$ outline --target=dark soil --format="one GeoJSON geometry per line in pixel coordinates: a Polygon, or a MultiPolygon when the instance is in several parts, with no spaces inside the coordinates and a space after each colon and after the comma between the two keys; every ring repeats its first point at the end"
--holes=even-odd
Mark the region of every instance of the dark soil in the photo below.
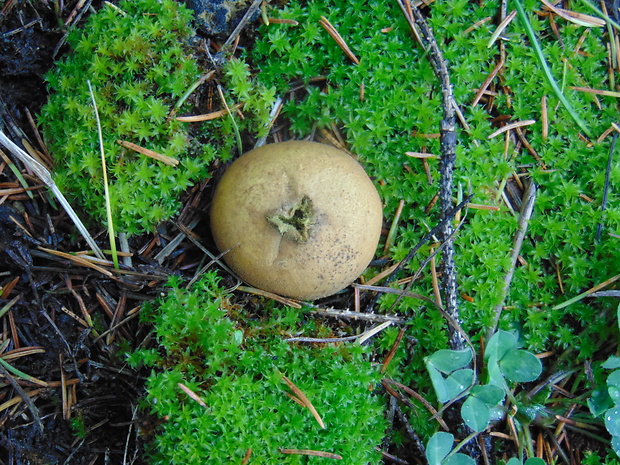
{"type": "MultiPolygon", "coordinates": [[[[143,449],[154,425],[138,405],[143,395],[144,374],[132,371],[124,362],[123,352],[150,343],[149,329],[139,324],[139,310],[142,303],[158,295],[160,286],[170,274],[197,268],[200,255],[192,242],[185,240],[169,254],[154,258],[180,232],[174,224],[162,225],[157,234],[133,238],[129,249],[134,251],[132,266],[119,273],[106,274],[78,265],[49,251],[74,252],[88,249],[66,215],[49,196],[46,189],[2,148],[0,164],[0,353],[9,365],[0,364],[0,464],[144,464],[143,449]],[[15,168],[24,174],[27,185],[35,188],[26,193],[14,172],[15,168]]],[[[65,1],[61,12],[53,9],[64,2],[9,1],[0,2],[0,127],[15,142],[24,141],[41,151],[33,121],[48,97],[43,76],[67,50],[63,40],[69,17],[77,28],[100,3],[88,1],[84,7],[76,0],[65,1]]],[[[204,182],[186,194],[186,206],[175,224],[187,224],[204,210],[204,198],[208,185],[204,182]]],[[[198,221],[197,231],[205,226],[198,221]]],[[[91,231],[95,236],[103,231],[91,231]]]]}
{"type": "MultiPolygon", "coordinates": [[[[170,274],[195,272],[199,267],[203,253],[187,238],[165,254],[164,249],[181,231],[178,225],[194,224],[193,231],[208,242],[208,229],[203,218],[210,188],[206,181],[186,193],[183,210],[174,223],[162,225],[155,234],[133,238],[129,248],[133,252],[132,265],[117,273],[107,264],[101,266],[108,274],[78,264],[57,252],[72,253],[88,249],[67,216],[37,179],[0,146],[0,354],[7,365],[0,364],[0,465],[43,464],[144,464],[144,446],[153,433],[158,421],[147,416],[139,404],[143,396],[146,373],[134,372],[124,361],[124,352],[152,343],[150,329],[139,323],[140,306],[158,295],[162,284],[170,274]],[[15,168],[22,173],[32,190],[26,192],[14,172],[15,168]],[[6,369],[21,369],[21,374],[6,369]]],[[[65,0],[62,12],[53,9],[64,2],[0,0],[0,129],[16,142],[25,140],[38,150],[42,150],[34,128],[36,116],[47,99],[44,75],[67,50],[62,41],[66,31],[64,24],[71,17],[73,27],[79,27],[91,11],[99,7],[102,2],[89,0],[79,7],[80,0],[65,0]]],[[[413,463],[419,463],[420,452],[413,446],[404,446],[393,452],[413,463]]],[[[594,450],[600,445],[575,434],[573,447],[594,450]]],[[[406,421],[396,421],[397,436],[409,433],[406,421]]],[[[93,235],[105,237],[105,231],[90,230],[93,235]]],[[[249,45],[252,39],[242,36],[241,45],[249,45]]],[[[413,433],[409,444],[415,444],[417,439],[413,433]]]]}

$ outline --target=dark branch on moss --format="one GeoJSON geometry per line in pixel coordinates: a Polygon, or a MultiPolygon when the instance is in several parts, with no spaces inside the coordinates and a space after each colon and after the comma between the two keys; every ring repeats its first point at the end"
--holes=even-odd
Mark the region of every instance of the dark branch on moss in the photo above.
{"type": "MultiPolygon", "coordinates": [[[[427,53],[428,58],[441,85],[443,117],[441,121],[440,138],[440,149],[441,153],[440,166],[440,190],[439,195],[442,220],[446,218],[452,207],[453,175],[456,158],[456,105],[452,91],[447,64],[430,28],[418,8],[410,3],[402,4],[409,0],[398,0],[402,10],[413,31],[427,53]]],[[[442,284],[445,302],[445,310],[454,320],[460,322],[457,297],[456,270],[454,260],[454,249],[451,237],[453,233],[453,226],[451,221],[443,221],[439,234],[440,241],[446,242],[442,255],[441,265],[442,273],[442,284]]],[[[459,332],[450,327],[449,332],[451,349],[457,350],[465,347],[465,341],[459,332]]]]}

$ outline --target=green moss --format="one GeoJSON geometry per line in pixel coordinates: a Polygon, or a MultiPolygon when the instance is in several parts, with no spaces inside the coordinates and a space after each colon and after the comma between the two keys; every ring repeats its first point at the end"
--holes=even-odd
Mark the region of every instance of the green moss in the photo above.
{"type": "Polygon", "coordinates": [[[188,148],[187,126],[168,116],[181,97],[200,76],[198,65],[191,55],[189,41],[193,34],[189,26],[191,13],[176,1],[140,0],[121,2],[117,8],[107,4],[90,17],[83,30],[75,30],[67,37],[73,51],[46,76],[51,95],[40,116],[44,136],[55,159],[55,180],[75,205],[79,205],[97,222],[106,222],[101,160],[92,101],[88,91],[87,80],[92,83],[101,119],[105,151],[110,178],[110,193],[115,227],[122,232],[133,234],[151,230],[156,223],[173,215],[179,206],[179,194],[196,180],[207,175],[206,166],[214,157],[214,149],[208,146],[188,148]],[[132,142],[180,161],[179,166],[172,167],[120,146],[116,140],[132,142]]]}
{"type": "MultiPolygon", "coordinates": [[[[570,297],[620,272],[620,250],[609,235],[599,245],[594,240],[597,223],[603,221],[606,233],[619,234],[620,199],[614,195],[605,214],[600,213],[605,167],[611,138],[590,144],[577,136],[573,120],[551,90],[519,20],[512,21],[506,32],[506,62],[494,85],[498,86],[493,115],[508,115],[512,121],[533,119],[539,122],[527,128],[526,135],[547,169],[524,148],[504,150],[504,137],[487,138],[497,128],[483,104],[468,105],[497,62],[496,49],[486,47],[495,25],[483,20],[496,15],[496,4],[487,1],[480,5],[464,2],[436,2],[429,7],[429,19],[449,66],[455,96],[471,129],[468,133],[459,129],[455,181],[461,190],[475,193],[474,202],[501,207],[499,212],[472,211],[456,242],[460,289],[474,300],[461,302],[464,325],[472,337],[491,323],[495,305],[501,302],[501,290],[518,221],[501,200],[497,187],[514,173],[531,177],[539,186],[538,200],[522,255],[528,265],[518,267],[506,303],[511,306],[502,319],[503,327],[520,329],[533,350],[542,350],[552,345],[567,347],[566,332],[581,332],[597,344],[602,340],[599,332],[585,324],[594,312],[608,312],[611,300],[572,305],[559,315],[549,308],[564,300],[555,269],[559,270],[564,293],[570,297]],[[548,139],[542,137],[541,100],[546,95],[550,121],[548,139]]],[[[353,3],[318,0],[307,5],[294,1],[273,15],[298,21],[300,25],[274,24],[262,28],[261,38],[250,54],[255,67],[261,69],[260,79],[284,94],[295,83],[305,84],[283,108],[295,132],[303,136],[316,128],[340,127],[349,145],[375,179],[386,206],[385,217],[391,219],[401,199],[405,201],[399,235],[390,252],[394,261],[400,260],[437,220],[437,207],[428,214],[424,210],[438,190],[437,161],[429,161],[433,182],[429,183],[421,163],[404,155],[408,151],[439,153],[438,139],[426,136],[438,133],[441,114],[438,84],[424,53],[412,38],[398,6],[387,1],[373,0],[362,8],[353,3]],[[354,65],[319,24],[320,16],[326,15],[361,61],[354,65]]],[[[534,14],[535,2],[525,3],[551,69],[581,118],[588,122],[591,133],[601,135],[617,117],[616,101],[611,98],[598,96],[599,110],[592,95],[570,91],[569,86],[608,89],[604,28],[587,30],[563,21],[560,28],[562,43],[546,32],[548,25],[534,14]],[[580,53],[572,52],[580,42],[580,53]]],[[[429,294],[431,287],[429,279],[420,281],[416,291],[429,294]]],[[[398,310],[414,312],[420,304],[403,302],[398,310]]],[[[580,357],[592,356],[590,345],[584,345],[580,357]]],[[[406,274],[415,269],[424,256],[413,260],[406,274]]],[[[394,298],[385,296],[382,308],[389,308],[394,298]]],[[[439,349],[444,341],[440,337],[431,345],[439,349]]],[[[614,174],[612,189],[618,185],[614,174]]],[[[427,332],[413,336],[424,338],[427,332]]]]}
{"type": "MultiPolygon", "coordinates": [[[[473,107],[470,103],[499,60],[497,46],[487,47],[497,25],[487,19],[497,17],[497,2],[463,2],[433,2],[425,11],[448,64],[454,95],[471,130],[465,131],[459,125],[455,182],[458,191],[475,195],[473,203],[499,207],[499,211],[470,210],[455,242],[459,292],[468,297],[459,301],[463,327],[474,342],[485,336],[502,298],[503,283],[517,226],[517,215],[508,208],[499,189],[517,173],[522,181],[534,180],[539,187],[535,210],[520,254],[525,263],[517,265],[499,327],[518,331],[529,351],[571,350],[570,361],[599,357],[600,347],[617,346],[618,330],[609,323],[616,302],[610,298],[584,300],[555,312],[552,307],[620,273],[620,250],[616,236],[620,233],[620,204],[617,161],[613,169],[610,201],[606,213],[600,211],[610,139],[589,142],[579,136],[573,119],[559,102],[541,68],[518,17],[503,32],[506,61],[491,86],[494,95],[491,109],[485,99],[473,107]],[[507,145],[503,136],[488,138],[501,124],[496,117],[508,117],[510,121],[537,120],[523,131],[537,157],[512,138],[507,145]],[[550,134],[543,138],[541,119],[541,100],[546,96],[550,134]],[[598,222],[604,225],[600,244],[595,239],[598,222]]],[[[439,154],[438,135],[442,116],[439,85],[424,52],[414,40],[397,4],[383,0],[340,2],[334,0],[292,1],[270,16],[296,20],[300,25],[274,24],[262,27],[255,47],[247,53],[254,67],[262,71],[258,78],[287,98],[283,111],[294,133],[303,137],[319,128],[338,129],[376,183],[385,206],[384,217],[390,222],[401,200],[405,202],[396,238],[387,255],[394,262],[401,261],[438,220],[438,207],[425,211],[439,189],[438,160],[427,160],[432,179],[429,183],[422,161],[406,157],[408,151],[439,154]],[[321,16],[327,17],[360,60],[359,66],[352,63],[319,23],[321,16]]],[[[555,21],[562,41],[558,40],[545,19],[535,14],[540,4],[530,0],[523,2],[553,75],[596,139],[617,120],[617,100],[570,90],[570,86],[612,89],[608,80],[605,28],[583,28],[562,20],[555,21]]],[[[421,358],[447,346],[446,323],[439,312],[413,299],[402,299],[393,310],[396,295],[383,295],[378,309],[411,316],[406,335],[417,342],[414,357],[404,353],[391,365],[392,375],[433,397],[421,358]]],[[[409,412],[414,429],[422,436],[433,434],[422,407],[409,412]]],[[[398,277],[411,276],[431,251],[424,246],[398,277]]],[[[430,271],[412,286],[415,292],[432,296],[430,271]]],[[[583,5],[571,4],[571,8],[588,13],[583,5]]]]}
{"type": "Polygon", "coordinates": [[[284,339],[308,329],[298,309],[269,308],[269,316],[259,317],[231,305],[225,292],[217,284],[219,279],[215,273],[209,273],[188,292],[174,279],[166,296],[144,310],[146,322],[153,324],[159,349],[140,351],[130,357],[132,364],[143,363],[154,368],[147,382],[148,395],[144,405],[155,415],[166,419],[152,444],[151,459],[152,464],[240,464],[250,448],[252,463],[271,464],[299,464],[312,462],[306,456],[281,454],[280,449],[308,449],[340,454],[345,464],[379,463],[380,455],[374,450],[381,442],[386,427],[383,400],[372,391],[379,385],[379,372],[367,360],[366,350],[355,344],[318,348],[293,345],[284,339]],[[286,396],[291,392],[284,380],[285,375],[309,398],[327,426],[323,430],[309,411],[286,396]],[[179,382],[190,389],[206,406],[201,405],[179,387],[179,382]]]}

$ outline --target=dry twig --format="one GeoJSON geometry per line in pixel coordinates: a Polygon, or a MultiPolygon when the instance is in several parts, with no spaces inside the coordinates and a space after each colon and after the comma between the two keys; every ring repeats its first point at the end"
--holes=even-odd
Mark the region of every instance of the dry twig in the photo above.
{"type": "MultiPolygon", "coordinates": [[[[397,0],[412,30],[418,30],[416,36],[419,38],[441,86],[443,117],[441,121],[440,138],[440,172],[441,178],[439,195],[442,223],[439,233],[439,239],[445,243],[441,263],[445,310],[455,321],[459,321],[459,317],[457,297],[456,270],[454,260],[454,248],[452,242],[452,237],[454,229],[451,221],[444,221],[449,217],[452,210],[453,174],[456,157],[456,116],[458,108],[453,95],[447,64],[430,28],[425,19],[417,7],[410,4],[409,0],[397,0]],[[402,2],[407,2],[403,7],[402,2]]],[[[453,349],[462,349],[465,345],[462,334],[450,327],[450,343],[453,349]]]]}

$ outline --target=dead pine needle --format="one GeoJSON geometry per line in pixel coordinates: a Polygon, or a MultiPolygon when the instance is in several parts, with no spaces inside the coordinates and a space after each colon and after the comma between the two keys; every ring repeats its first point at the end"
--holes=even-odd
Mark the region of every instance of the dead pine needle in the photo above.
{"type": "Polygon", "coordinates": [[[181,383],[177,383],[178,387],[184,392],[193,400],[203,407],[203,408],[207,408],[207,406],[205,402],[195,393],[189,388],[183,384],[181,383]]]}
{"type": "Polygon", "coordinates": [[[300,402],[307,408],[309,409],[319,425],[323,429],[325,429],[325,425],[321,417],[315,408],[305,394],[289,379],[285,376],[283,376],[283,380],[289,387],[297,397],[300,402]]]}
{"type": "Polygon", "coordinates": [[[329,21],[325,16],[321,16],[319,23],[327,32],[334,40],[337,44],[343,51],[356,65],[361,64],[359,60],[349,47],[333,25],[329,21]]]}
{"type": "MultiPolygon", "coordinates": [[[[200,115],[180,116],[174,118],[178,121],[183,122],[197,122],[208,121],[220,118],[220,117],[228,115],[228,109],[222,109],[209,113],[200,115]]],[[[235,104],[230,109],[237,110],[243,107],[243,104],[235,104]]]]}
{"type": "Polygon", "coordinates": [[[95,97],[92,86],[89,80],[87,80],[89,90],[93,105],[97,126],[101,158],[105,200],[110,247],[115,269],[119,269],[119,265],[118,256],[116,252],[116,242],[114,233],[114,229],[111,206],[108,181],[103,139],[102,129],[95,97]]]}
{"type": "Polygon", "coordinates": [[[480,100],[486,91],[487,91],[488,87],[495,78],[499,72],[503,67],[506,62],[502,59],[494,68],[491,72],[487,77],[477,92],[471,104],[473,106],[477,105],[480,100]]]}
{"type": "Polygon", "coordinates": [[[229,115],[235,133],[239,155],[243,154],[243,150],[240,132],[233,114],[226,100],[222,88],[218,83],[217,89],[220,97],[228,115],[229,115]]]}
{"type": "Polygon", "coordinates": [[[116,142],[120,145],[124,147],[132,150],[136,152],[144,155],[148,157],[162,162],[167,165],[172,166],[176,166],[179,164],[179,160],[156,152],[138,145],[129,141],[117,140],[116,142]]]}
{"type": "Polygon", "coordinates": [[[498,38],[499,38],[506,28],[514,18],[516,16],[517,12],[513,10],[499,25],[495,31],[492,35],[487,45],[487,48],[491,48],[498,38]]]}
{"type": "Polygon", "coordinates": [[[282,448],[278,450],[283,454],[301,455],[314,456],[334,459],[337,460],[342,460],[343,458],[342,456],[333,453],[313,450],[303,449],[290,449],[282,448]]]}
{"type": "Polygon", "coordinates": [[[536,120],[527,120],[523,121],[519,121],[512,123],[508,124],[497,130],[488,136],[488,139],[491,139],[497,136],[513,129],[519,128],[531,125],[536,123],[536,120]]]}
{"type": "Polygon", "coordinates": [[[405,328],[400,328],[399,332],[394,343],[391,348],[384,360],[382,364],[381,371],[380,369],[381,374],[384,374],[388,367],[391,361],[395,355],[401,343],[405,333],[405,328]]]}

